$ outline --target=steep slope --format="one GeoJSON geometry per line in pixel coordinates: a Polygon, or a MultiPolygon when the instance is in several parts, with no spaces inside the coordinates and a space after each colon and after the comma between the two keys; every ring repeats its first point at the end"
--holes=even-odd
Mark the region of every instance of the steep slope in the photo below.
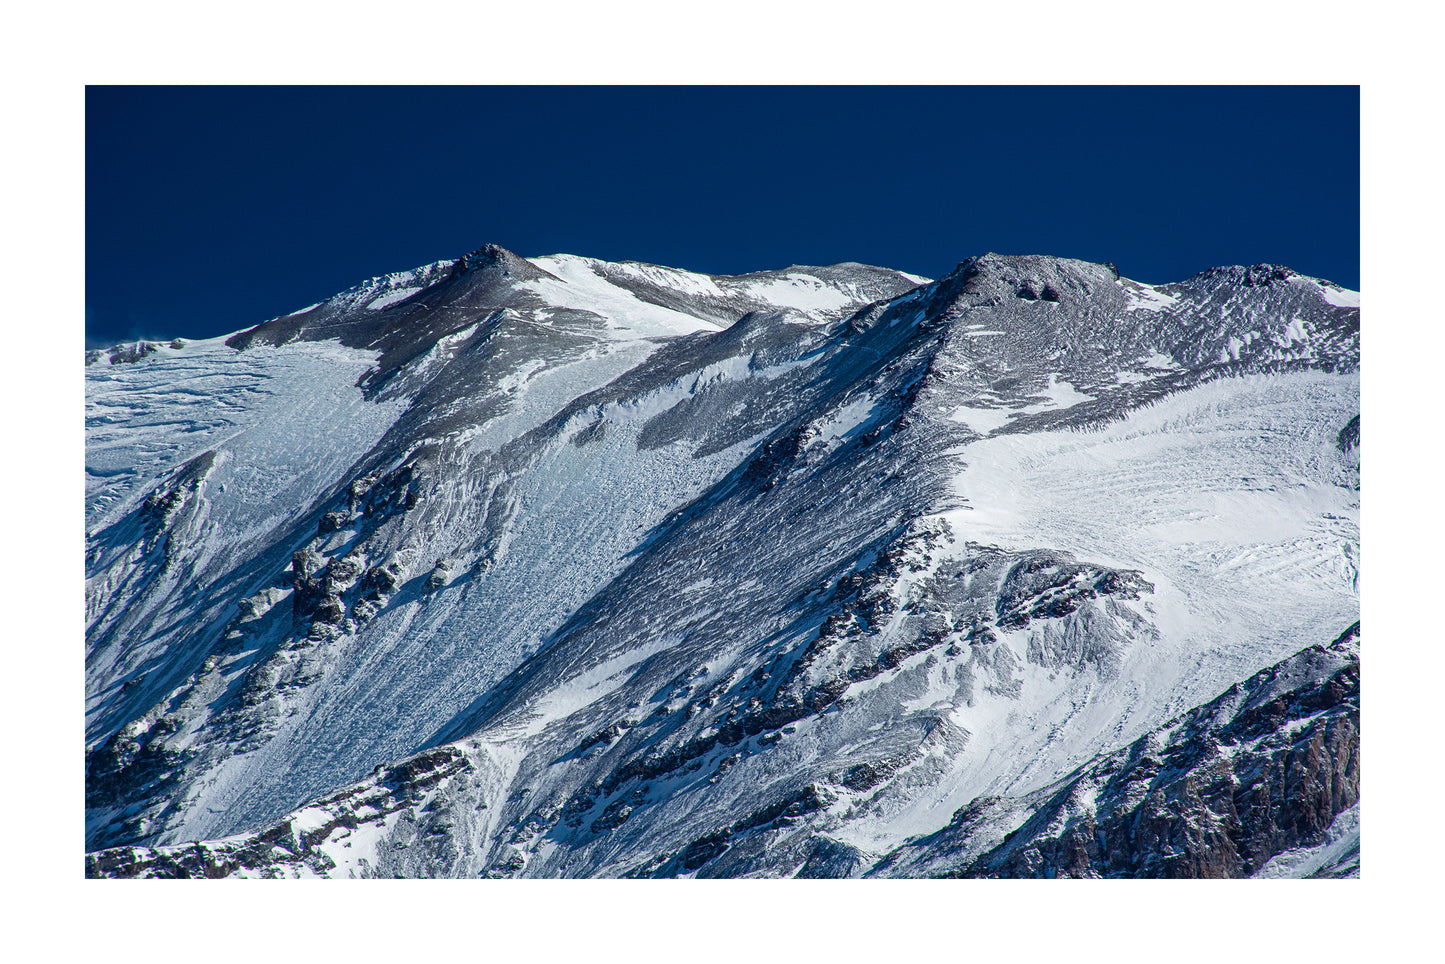
{"type": "MultiPolygon", "coordinates": [[[[557,257],[520,265],[491,252],[486,315],[471,328],[428,327],[424,351],[383,326],[339,337],[380,355],[362,382],[374,405],[406,405],[383,439],[273,541],[243,611],[188,679],[123,727],[100,724],[90,757],[91,846],[171,842],[240,833],[323,796],[259,836],[181,851],[126,850],[91,858],[92,873],[148,873],[182,851],[192,872],[454,875],[853,875],[948,825],[958,809],[987,796],[1029,800],[1072,772],[1358,619],[1358,322],[1357,295],[1274,266],[1213,270],[1173,286],[1138,286],[1103,264],[987,255],[922,288],[897,275],[884,299],[849,314],[888,274],[854,265],[730,279],[557,257]],[[696,334],[653,342],[690,305],[696,334]],[[748,313],[716,330],[712,316],[742,306],[748,313]]],[[[288,320],[265,335],[283,350],[336,336],[322,306],[314,327],[288,320]]],[[[344,311],[408,311],[403,284],[344,311]]],[[[437,283],[436,305],[463,285],[452,275],[437,283]]],[[[134,711],[110,696],[111,722],[134,711]]]]}
{"type": "Polygon", "coordinates": [[[946,828],[901,847],[872,871],[877,876],[1054,877],[1137,877],[1328,876],[1358,868],[1359,728],[1358,623],[1329,645],[1311,646],[1226,691],[1217,698],[1122,748],[1023,798],[979,797],[957,812],[946,828]]]}
{"type": "MultiPolygon", "coordinates": [[[[979,797],[955,813],[947,826],[901,846],[874,864],[868,877],[1305,877],[1356,876],[1359,869],[1359,689],[1357,625],[1328,646],[1310,646],[1119,750],[1098,757],[1063,780],[1021,798],[979,797]]],[[[93,876],[151,877],[228,876],[321,876],[417,867],[396,852],[416,848],[434,868],[456,853],[451,837],[470,811],[486,809],[476,795],[465,795],[468,757],[450,745],[377,773],[370,780],[319,802],[263,831],[231,840],[154,849],[122,848],[90,856],[86,870],[93,876]]],[[[749,837],[775,838],[819,801],[806,796],[784,809],[751,816],[695,842],[658,868],[669,875],[703,868],[749,837]]],[[[855,873],[867,866],[849,847],[817,845],[799,871],[828,876],[855,873]]],[[[504,872],[524,866],[519,852],[504,872]]],[[[855,786],[873,773],[854,774],[855,786]]]]}
{"type": "MultiPolygon", "coordinates": [[[[737,330],[717,344],[679,352],[678,334],[714,331],[719,323],[640,299],[602,276],[600,263],[563,256],[539,260],[558,275],[494,247],[456,261],[372,281],[312,308],[232,337],[162,351],[139,364],[88,367],[88,785],[90,843],[227,832],[261,821],[422,746],[438,725],[507,671],[614,573],[652,524],[733,466],[722,453],[709,458],[630,443],[649,416],[636,402],[686,391],[683,380],[748,365],[737,330]],[[572,440],[587,427],[600,443],[586,449],[572,440]],[[602,439],[604,410],[614,412],[612,439],[602,439]]],[[[837,298],[856,306],[859,292],[908,290],[913,280],[881,269],[842,267],[823,270],[837,298]]],[[[757,298],[747,279],[715,279],[740,311],[776,310],[780,297],[771,278],[757,298]]],[[[802,306],[784,327],[813,325],[811,287],[802,306]]],[[[762,430],[740,422],[724,449],[762,430]]],[[[691,286],[704,277],[671,272],[691,286]]]]}

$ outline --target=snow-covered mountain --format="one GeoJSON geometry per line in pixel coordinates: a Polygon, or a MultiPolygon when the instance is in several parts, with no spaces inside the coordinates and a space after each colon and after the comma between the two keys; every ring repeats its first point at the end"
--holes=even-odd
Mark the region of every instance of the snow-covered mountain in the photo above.
{"type": "Polygon", "coordinates": [[[135,347],[87,356],[87,866],[89,875],[724,876],[1221,876],[1358,872],[1359,294],[1271,265],[1212,269],[1173,285],[1142,286],[1107,266],[1047,257],[977,256],[937,282],[855,263],[724,277],[562,255],[526,260],[492,245],[457,260],[386,276],[229,338],[135,347]]]}

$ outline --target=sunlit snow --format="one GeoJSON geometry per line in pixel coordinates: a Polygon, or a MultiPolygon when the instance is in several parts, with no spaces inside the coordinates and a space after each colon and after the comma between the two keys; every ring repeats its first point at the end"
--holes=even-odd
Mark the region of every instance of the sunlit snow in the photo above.
{"type": "Polygon", "coordinates": [[[1330,304],[1341,307],[1360,307],[1360,293],[1346,289],[1326,286],[1322,288],[1323,297],[1330,304]]]}
{"type": "MultiPolygon", "coordinates": [[[[1006,425],[1016,416],[1069,408],[1081,402],[1093,400],[1091,396],[1080,392],[1067,382],[1060,380],[1056,374],[1051,374],[1047,386],[1041,393],[1044,401],[1014,408],[1003,407],[959,406],[949,417],[954,421],[964,424],[980,435],[986,435],[1006,425]]],[[[992,331],[970,334],[994,334],[992,331]]]]}
{"type": "MultiPolygon", "coordinates": [[[[1058,778],[1103,748],[1116,747],[1298,649],[1302,638],[1327,640],[1358,618],[1359,495],[1354,475],[1333,445],[1339,429],[1358,409],[1358,376],[1304,373],[1220,380],[1163,400],[1103,429],[994,436],[961,448],[957,487],[969,507],[944,513],[958,540],[1021,550],[1045,546],[1110,566],[1141,570],[1156,590],[1134,605],[1159,628],[1159,640],[1134,644],[1117,679],[1077,678],[1026,661],[1019,668],[1023,688],[1018,699],[986,695],[951,715],[972,736],[948,778],[887,819],[857,822],[842,836],[859,845],[880,850],[943,825],[952,809],[980,794],[1023,794],[1058,778]]],[[[941,676],[915,705],[950,704],[955,684],[941,676]]],[[[1021,653],[1032,628],[1014,633],[1021,653]]]]}
{"type": "Polygon", "coordinates": [[[602,314],[614,329],[626,329],[636,336],[683,334],[699,330],[712,330],[720,327],[680,311],[643,301],[627,289],[606,280],[594,268],[599,262],[572,255],[560,254],[531,259],[532,263],[555,277],[545,277],[522,283],[522,287],[532,290],[549,303],[561,307],[578,308],[602,314]]]}

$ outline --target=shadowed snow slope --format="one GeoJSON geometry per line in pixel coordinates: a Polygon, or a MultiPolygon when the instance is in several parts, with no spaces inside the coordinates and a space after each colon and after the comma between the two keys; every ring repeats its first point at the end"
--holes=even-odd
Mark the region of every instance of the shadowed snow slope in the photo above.
{"type": "MultiPolygon", "coordinates": [[[[87,846],[95,875],[854,876],[875,873],[1214,875],[1314,873],[1339,863],[1358,792],[1357,744],[1326,740],[1318,754],[1354,753],[1324,802],[1285,795],[1275,814],[1298,832],[1249,832],[1246,858],[1173,859],[1167,842],[1131,842],[1130,860],[1075,863],[985,853],[981,828],[963,861],[955,829],[976,812],[1001,835],[1047,811],[1060,782],[1155,734],[1227,689],[1336,637],[1358,619],[1358,295],[1273,265],[1218,269],[1156,288],[1121,279],[1111,267],[1053,258],[980,256],[935,283],[856,263],[727,277],[563,255],[527,260],[490,246],[458,260],[376,279],[319,305],[234,336],[87,368],[87,846]]],[[[1303,725],[1284,713],[1276,740],[1303,725]]]]}

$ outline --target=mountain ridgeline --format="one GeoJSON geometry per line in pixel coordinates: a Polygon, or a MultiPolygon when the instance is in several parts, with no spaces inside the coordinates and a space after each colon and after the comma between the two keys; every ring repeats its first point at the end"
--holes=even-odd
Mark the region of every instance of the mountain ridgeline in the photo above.
{"type": "Polygon", "coordinates": [[[528,259],[491,245],[459,259],[373,279],[317,305],[228,337],[87,356],[87,876],[809,877],[946,876],[1355,876],[1359,869],[1359,294],[1275,265],[1215,268],[1173,285],[1140,285],[1105,263],[983,254],[936,281],[855,263],[724,276],[562,255],[528,259]]]}

